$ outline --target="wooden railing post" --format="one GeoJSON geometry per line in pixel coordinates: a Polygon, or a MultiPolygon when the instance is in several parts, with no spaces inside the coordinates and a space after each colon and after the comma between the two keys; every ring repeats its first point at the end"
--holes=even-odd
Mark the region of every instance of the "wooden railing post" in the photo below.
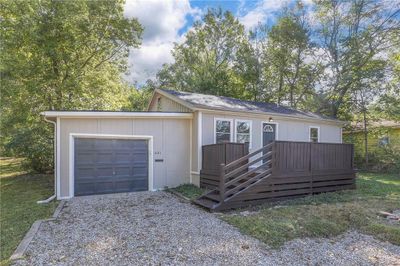
{"type": "Polygon", "coordinates": [[[225,191],[225,164],[220,164],[220,176],[219,185],[220,201],[221,203],[225,201],[225,195],[224,197],[225,191]]]}

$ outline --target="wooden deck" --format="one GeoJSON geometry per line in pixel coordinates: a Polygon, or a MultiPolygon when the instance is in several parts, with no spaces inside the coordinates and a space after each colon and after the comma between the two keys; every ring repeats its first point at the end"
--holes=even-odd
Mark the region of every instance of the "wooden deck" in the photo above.
{"type": "MultiPolygon", "coordinates": [[[[296,197],[300,197],[313,194],[355,188],[355,172],[353,168],[353,145],[349,144],[315,143],[303,142],[276,141],[256,151],[238,158],[240,153],[225,155],[207,154],[208,148],[203,149],[203,157],[204,159],[200,182],[202,187],[206,187],[212,190],[199,198],[195,202],[211,210],[221,210],[257,204],[270,201],[282,200],[296,197]],[[229,160],[224,161],[217,158],[228,158],[229,160]]],[[[234,150],[240,150],[235,142],[234,150]]],[[[229,147],[225,147],[225,151],[230,151],[229,147]]],[[[246,153],[246,146],[241,150],[246,153]]]]}

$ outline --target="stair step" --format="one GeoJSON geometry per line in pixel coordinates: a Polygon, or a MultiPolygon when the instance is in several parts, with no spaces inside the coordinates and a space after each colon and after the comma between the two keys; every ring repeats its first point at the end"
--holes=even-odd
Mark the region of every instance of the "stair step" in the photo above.
{"type": "Polygon", "coordinates": [[[217,204],[215,201],[208,199],[203,196],[204,197],[202,197],[198,199],[194,200],[195,203],[204,207],[208,209],[214,209],[217,204]]]}
{"type": "Polygon", "coordinates": [[[217,202],[217,204],[220,200],[220,196],[219,193],[210,193],[204,196],[205,197],[217,202]]]}

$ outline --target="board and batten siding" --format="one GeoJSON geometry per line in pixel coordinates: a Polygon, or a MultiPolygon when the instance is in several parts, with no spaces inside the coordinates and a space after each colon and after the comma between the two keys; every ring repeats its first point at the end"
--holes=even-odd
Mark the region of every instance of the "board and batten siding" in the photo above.
{"type": "Polygon", "coordinates": [[[70,156],[69,138],[71,133],[76,134],[100,134],[123,135],[142,135],[153,136],[153,189],[161,189],[167,186],[174,187],[185,183],[189,183],[190,171],[190,145],[185,145],[190,143],[190,126],[191,120],[187,119],[159,118],[60,118],[60,197],[67,197],[70,195],[69,178],[69,160],[70,156]],[[163,162],[156,162],[157,159],[163,159],[163,162]]]}
{"type": "MultiPolygon", "coordinates": [[[[277,123],[277,140],[290,141],[300,141],[309,142],[309,130],[310,126],[316,127],[320,127],[320,142],[335,143],[341,143],[341,127],[337,125],[325,123],[322,121],[310,122],[303,120],[299,120],[288,118],[281,118],[277,116],[273,116],[273,123],[277,123]]],[[[262,122],[268,122],[270,115],[265,115],[266,118],[240,114],[236,115],[232,115],[209,112],[203,112],[202,119],[202,145],[214,144],[214,119],[217,118],[229,119],[233,121],[233,135],[235,132],[235,120],[248,120],[252,121],[251,137],[252,141],[250,152],[251,151],[258,149],[262,147],[262,122]]],[[[234,134],[232,139],[234,140],[234,134]]]]}
{"type": "Polygon", "coordinates": [[[157,93],[153,99],[155,100],[150,104],[149,111],[153,111],[172,112],[191,112],[192,110],[182,105],[181,104],[166,97],[157,93]],[[160,104],[161,110],[158,110],[158,98],[160,98],[160,104]]]}

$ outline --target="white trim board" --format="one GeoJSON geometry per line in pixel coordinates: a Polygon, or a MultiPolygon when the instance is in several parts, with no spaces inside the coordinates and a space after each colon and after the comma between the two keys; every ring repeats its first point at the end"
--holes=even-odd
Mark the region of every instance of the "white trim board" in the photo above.
{"type": "Polygon", "coordinates": [[[198,118],[197,131],[198,136],[197,143],[198,163],[197,167],[199,173],[200,172],[202,165],[202,126],[203,128],[202,121],[202,112],[198,112],[198,115],[197,120],[198,118]]]}
{"type": "Polygon", "coordinates": [[[53,117],[72,118],[76,118],[74,117],[81,118],[163,118],[188,119],[192,119],[193,115],[192,113],[167,112],[107,112],[85,111],[45,111],[40,114],[46,117],[53,117]]]}
{"type": "MultiPolygon", "coordinates": [[[[153,136],[143,135],[124,135],[102,134],[90,134],[74,133],[70,133],[69,136],[69,195],[68,199],[74,197],[74,150],[75,144],[74,142],[75,138],[84,138],[107,139],[135,139],[148,140],[148,155],[149,165],[148,170],[149,168],[148,177],[148,190],[154,191],[153,160],[153,136]]],[[[65,199],[66,197],[62,197],[65,199]]]]}
{"type": "Polygon", "coordinates": [[[57,118],[56,121],[56,145],[57,145],[55,157],[56,163],[56,178],[57,182],[56,187],[56,191],[57,199],[60,199],[61,197],[61,157],[60,159],[61,153],[61,128],[60,118],[57,118]]]}

